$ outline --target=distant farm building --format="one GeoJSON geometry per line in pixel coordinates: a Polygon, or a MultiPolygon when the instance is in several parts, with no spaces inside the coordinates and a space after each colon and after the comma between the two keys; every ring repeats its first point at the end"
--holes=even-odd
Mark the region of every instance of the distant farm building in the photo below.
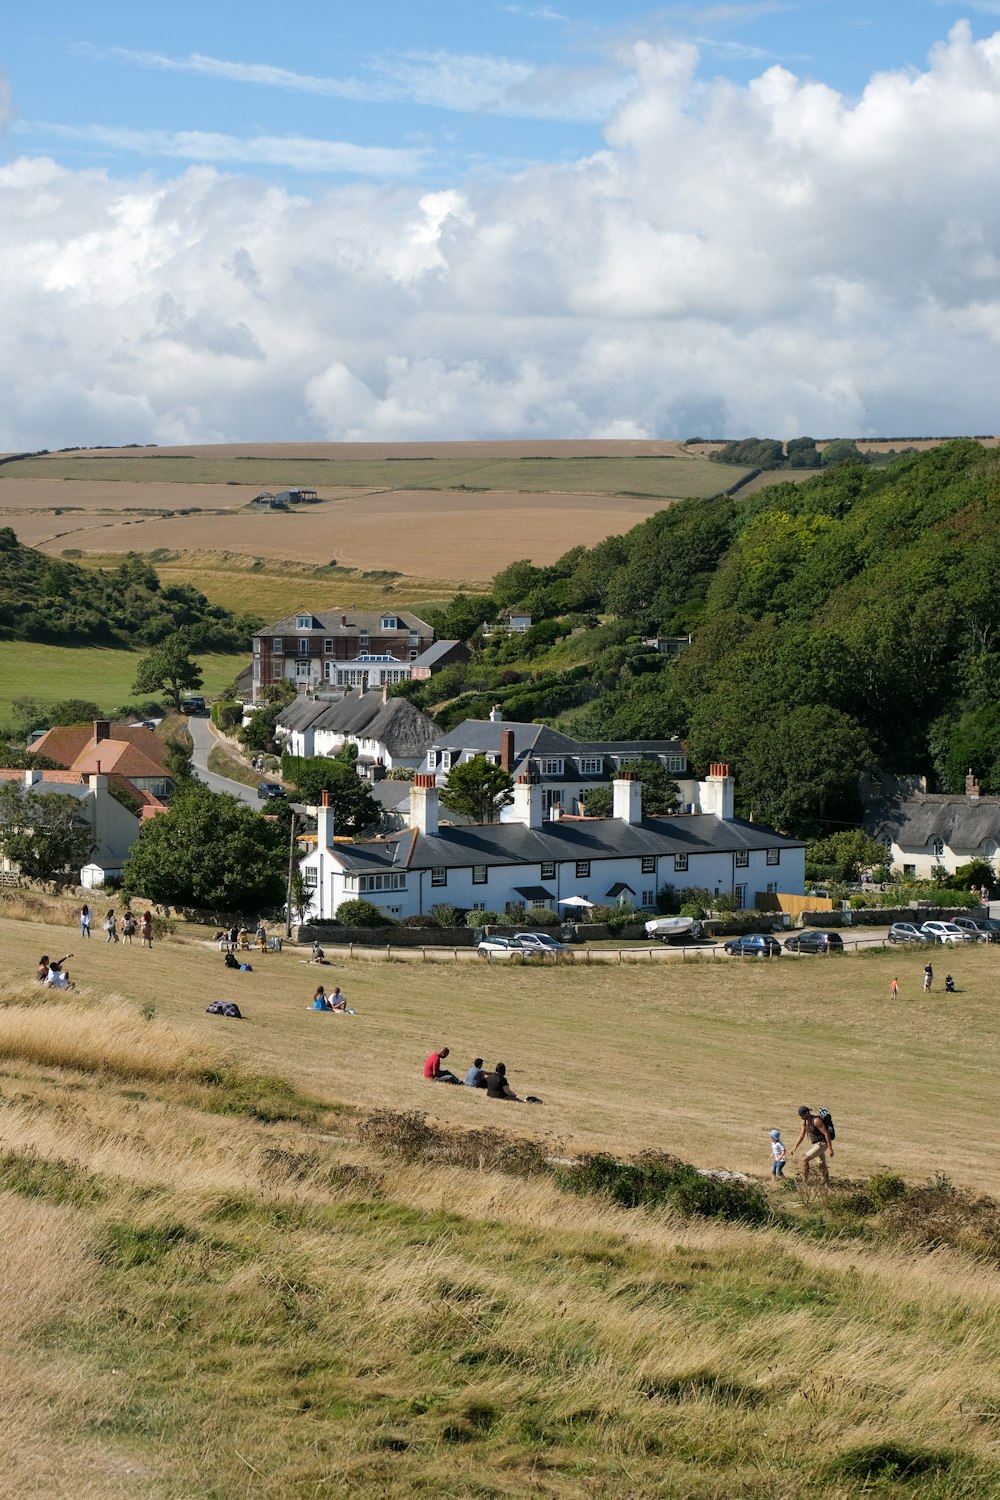
{"type": "Polygon", "coordinates": [[[287,489],[274,493],[266,491],[259,494],[251,500],[250,507],[261,510],[288,510],[292,505],[319,503],[320,497],[314,489],[297,488],[287,489]]]}

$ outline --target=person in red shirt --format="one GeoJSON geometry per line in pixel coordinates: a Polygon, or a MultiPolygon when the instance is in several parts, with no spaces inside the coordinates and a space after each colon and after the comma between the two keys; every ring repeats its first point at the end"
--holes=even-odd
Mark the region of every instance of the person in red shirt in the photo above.
{"type": "Polygon", "coordinates": [[[458,1084],[462,1082],[455,1075],[441,1066],[442,1062],[449,1054],[449,1050],[446,1046],[442,1046],[428,1056],[424,1065],[424,1076],[426,1080],[458,1084]]]}

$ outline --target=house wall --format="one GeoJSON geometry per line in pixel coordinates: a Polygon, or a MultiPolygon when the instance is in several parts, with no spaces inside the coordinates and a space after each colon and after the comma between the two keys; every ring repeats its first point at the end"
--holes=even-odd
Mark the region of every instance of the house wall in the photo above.
{"type": "Polygon", "coordinates": [[[901,873],[912,873],[916,879],[931,879],[933,870],[939,866],[944,867],[950,874],[954,874],[958,867],[974,860],[987,860],[997,872],[1000,867],[998,856],[998,841],[986,840],[973,849],[953,847],[946,843],[939,852],[925,845],[918,848],[893,843],[891,847],[891,862],[893,869],[901,873]]]}
{"type": "Polygon", "coordinates": [[[397,870],[403,889],[377,892],[361,890],[356,876],[345,876],[334,849],[317,849],[303,859],[301,867],[316,870],[316,895],[310,909],[310,915],[329,919],[343,901],[363,897],[396,919],[428,912],[438,901],[467,909],[504,910],[508,902],[522,902],[515,887],[541,885],[552,891],[556,902],[570,896],[582,896],[598,905],[610,902],[605,892],[618,881],[630,885],[635,893],[634,903],[652,910],[658,888],[667,882],[681,888],[698,885],[713,893],[731,893],[739,886],[744,887],[748,904],[771,884],[776,890],[801,891],[804,885],[804,850],[782,848],[778,865],[768,865],[765,850],[750,852],[747,867],[737,867],[733,852],[690,854],[687,870],[677,870],[673,855],[658,856],[655,871],[643,875],[640,856],[591,860],[589,876],[577,876],[575,860],[557,862],[555,878],[542,876],[540,864],[488,867],[485,883],[474,883],[471,867],[447,869],[445,885],[432,885],[431,871],[397,870]]]}
{"type": "MultiPolygon", "coordinates": [[[[253,638],[253,667],[254,701],[258,701],[263,688],[277,681],[288,680],[303,688],[316,687],[326,679],[326,664],[354,662],[360,654],[392,657],[396,662],[407,663],[433,645],[433,636],[412,635],[409,631],[386,633],[372,633],[363,639],[357,630],[326,634],[320,630],[280,636],[260,635],[253,638]],[[300,641],[305,643],[305,650],[300,650],[300,641]],[[278,641],[282,649],[274,650],[278,641]]],[[[370,663],[372,671],[382,665],[389,672],[392,663],[370,663]]],[[[381,685],[381,678],[377,684],[372,677],[370,685],[381,685]]]]}

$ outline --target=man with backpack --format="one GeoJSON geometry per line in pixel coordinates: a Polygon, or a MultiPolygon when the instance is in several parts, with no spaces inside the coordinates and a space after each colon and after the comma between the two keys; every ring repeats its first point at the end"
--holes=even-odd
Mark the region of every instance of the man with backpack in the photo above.
{"type": "Polygon", "coordinates": [[[829,1174],[826,1162],[827,1151],[832,1158],[834,1154],[833,1142],[835,1134],[832,1118],[828,1110],[822,1108],[815,1114],[808,1105],[799,1106],[798,1114],[802,1122],[800,1134],[790,1154],[794,1155],[804,1139],[808,1137],[809,1144],[804,1155],[802,1179],[804,1184],[808,1184],[811,1165],[816,1162],[824,1185],[829,1185],[829,1174]]]}

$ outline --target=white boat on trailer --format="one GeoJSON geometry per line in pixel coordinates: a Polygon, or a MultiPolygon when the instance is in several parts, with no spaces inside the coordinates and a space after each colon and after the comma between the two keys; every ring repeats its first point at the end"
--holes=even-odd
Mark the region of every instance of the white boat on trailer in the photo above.
{"type": "Polygon", "coordinates": [[[648,936],[664,941],[668,941],[685,936],[700,937],[702,931],[700,922],[696,918],[681,916],[673,916],[653,919],[645,923],[645,931],[648,936]]]}

